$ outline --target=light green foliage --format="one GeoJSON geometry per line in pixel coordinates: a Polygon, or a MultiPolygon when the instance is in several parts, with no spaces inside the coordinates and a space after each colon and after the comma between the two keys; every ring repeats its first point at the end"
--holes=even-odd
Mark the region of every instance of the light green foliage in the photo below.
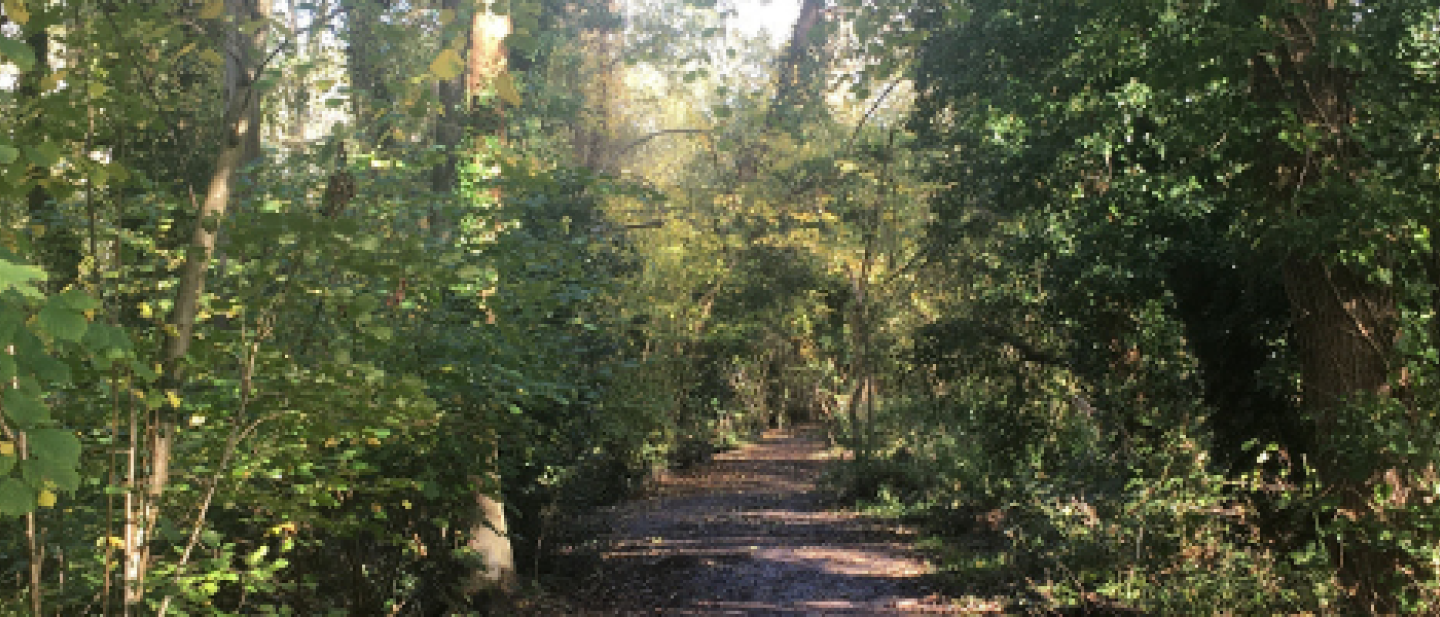
{"type": "MultiPolygon", "coordinates": [[[[641,486],[655,471],[792,420],[821,419],[859,456],[835,474],[835,489],[937,529],[936,549],[957,580],[1074,603],[1092,592],[1161,614],[1325,612],[1342,600],[1333,557],[1360,545],[1394,557],[1393,607],[1433,607],[1436,361],[1437,88],[1435,8],[1419,0],[1331,11],[1313,56],[1344,76],[1344,118],[1319,118],[1303,101],[1303,78],[1261,97],[1262,66],[1306,2],[839,1],[791,76],[763,42],[724,40],[723,3],[661,3],[624,22],[597,3],[511,2],[508,76],[486,85],[472,114],[447,89],[462,79],[472,4],[448,10],[369,0],[276,3],[274,15],[234,23],[223,2],[76,3],[7,2],[0,60],[20,73],[1,97],[0,215],[0,553],[40,557],[47,612],[120,611],[126,523],[145,533],[144,609],[200,614],[464,612],[455,590],[474,563],[464,547],[478,493],[503,500],[522,569],[543,579],[556,521],[641,486]],[[1307,416],[1303,351],[1282,265],[1318,256],[1386,289],[1397,309],[1390,387],[1307,416]],[[228,135],[224,86],[236,32],[265,39],[257,81],[266,148],[238,174],[204,283],[192,344],[177,366],[166,366],[181,268],[193,251],[194,215],[228,135]],[[356,193],[327,211],[327,186],[351,180],[356,193]]],[[[20,604],[25,559],[0,563],[0,602],[20,604]]]]}
{"type": "MultiPolygon", "coordinates": [[[[64,554],[94,556],[65,561],[67,586],[46,589],[49,606],[60,612],[95,610],[94,597],[118,611],[124,497],[148,501],[149,477],[127,478],[126,455],[146,474],[154,436],[171,422],[168,477],[150,509],[133,514],[147,532],[151,562],[143,585],[150,608],[189,613],[295,611],[447,610],[467,566],[457,554],[473,521],[475,494],[499,489],[476,481],[498,467],[519,513],[516,543],[538,545],[541,508],[580,483],[612,471],[593,460],[602,447],[623,461],[646,440],[649,411],[626,414],[624,401],[590,420],[575,411],[599,405],[599,387],[625,369],[606,350],[610,325],[594,311],[623,260],[604,260],[610,241],[585,235],[597,217],[562,233],[539,232],[575,197],[624,189],[586,172],[552,172],[554,144],[524,143],[505,156],[537,156],[545,170],[507,169],[503,209],[480,184],[436,188],[431,168],[470,146],[431,147],[425,139],[433,127],[431,83],[412,79],[468,31],[469,15],[397,10],[379,17],[380,3],[362,3],[376,20],[362,52],[392,62],[376,71],[360,123],[383,134],[353,131],[346,170],[356,182],[357,195],[333,216],[317,211],[328,177],[341,167],[335,149],[289,141],[243,169],[228,216],[212,223],[219,236],[179,389],[155,385],[174,302],[177,269],[187,254],[195,200],[207,182],[219,140],[224,20],[207,20],[202,34],[174,16],[208,8],[155,3],[120,7],[95,20],[80,6],[55,5],[50,43],[77,51],[46,88],[27,98],[0,93],[5,116],[34,120],[0,139],[0,350],[6,436],[0,494],[7,553],[25,554],[16,515],[39,510],[38,530],[64,554]],[[57,280],[48,250],[59,237],[77,237],[78,279],[57,280]],[[48,190],[46,219],[25,208],[33,187],[48,190]],[[499,461],[485,454],[497,440],[505,444],[499,461]]],[[[336,55],[319,34],[335,16],[333,4],[284,7],[300,18],[244,25],[268,31],[276,57],[259,85],[272,126],[288,134],[297,119],[317,120],[335,92],[336,55]],[[315,94],[301,109],[271,105],[315,94]]],[[[527,3],[515,12],[514,48],[538,53],[565,9],[553,3],[527,3]]],[[[5,38],[4,58],[21,61],[23,42],[5,38]]],[[[553,101],[526,95],[520,119],[553,101]]],[[[576,500],[569,508],[620,496],[618,492],[576,500]]],[[[45,563],[44,584],[59,580],[54,563],[45,563]]],[[[7,585],[3,601],[18,599],[21,589],[7,585]]]]}
{"type": "Polygon", "coordinates": [[[47,399],[54,388],[71,384],[70,361],[88,357],[102,361],[127,355],[128,339],[102,325],[87,337],[88,313],[99,305],[86,294],[73,290],[46,297],[33,283],[46,277],[43,270],[12,261],[14,255],[0,257],[0,364],[0,408],[3,412],[4,437],[0,437],[0,476],[6,477],[0,488],[0,513],[10,516],[31,513],[38,505],[53,506],[56,490],[71,494],[80,488],[81,444],[73,430],[60,427],[65,418],[56,418],[47,399]]]}

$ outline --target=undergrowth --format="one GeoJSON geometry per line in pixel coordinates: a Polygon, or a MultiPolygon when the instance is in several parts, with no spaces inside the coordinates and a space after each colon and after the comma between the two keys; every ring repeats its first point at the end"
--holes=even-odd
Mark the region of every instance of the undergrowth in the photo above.
{"type": "MultiPolygon", "coordinates": [[[[1103,432],[1094,416],[1058,412],[1044,428],[1045,439],[1021,442],[994,438],[981,410],[953,406],[953,402],[924,401],[892,404],[873,419],[871,443],[882,444],[867,459],[839,466],[825,479],[829,489],[864,511],[919,526],[947,591],[955,595],[1008,596],[1012,609],[1021,612],[1103,605],[1130,608],[1156,614],[1292,614],[1322,611],[1335,605],[1337,589],[1327,555],[1314,543],[1282,547],[1262,533],[1261,511],[1250,497],[1261,493],[1259,475],[1230,478],[1210,468],[1196,426],[1177,426],[1155,437],[1158,446],[1099,439],[1103,432]]],[[[1304,486],[1276,499],[1308,499],[1304,486]]]]}

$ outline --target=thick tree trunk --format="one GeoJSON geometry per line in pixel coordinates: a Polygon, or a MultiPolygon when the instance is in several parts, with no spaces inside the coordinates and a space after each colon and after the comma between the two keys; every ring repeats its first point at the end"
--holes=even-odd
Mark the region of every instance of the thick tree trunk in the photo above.
{"type": "Polygon", "coordinates": [[[777,115],[799,110],[819,101],[823,89],[818,81],[824,68],[822,54],[824,43],[815,36],[815,29],[823,20],[824,0],[804,0],[792,32],[791,39],[780,59],[776,95],[767,124],[772,124],[777,115]]]}
{"type": "MultiPolygon", "coordinates": [[[[227,54],[225,123],[227,127],[203,201],[199,208],[191,242],[182,271],[171,318],[172,330],[165,346],[166,377],[172,387],[178,386],[180,378],[180,361],[188,351],[209,265],[216,246],[219,225],[228,211],[237,175],[242,166],[259,153],[259,106],[254,85],[260,70],[256,58],[262,34],[256,34],[248,41],[237,31],[227,40],[233,53],[227,54]]],[[[231,0],[230,12],[240,24],[268,11],[271,0],[231,0]]]]}
{"type": "MultiPolygon", "coordinates": [[[[1296,349],[1301,365],[1303,405],[1315,429],[1315,467],[1329,490],[1340,497],[1340,515],[1355,523],[1330,538],[1330,551],[1349,602],[1348,610],[1384,614],[1399,611],[1397,578],[1404,566],[1399,552],[1384,546],[1368,535],[1385,522],[1388,510],[1405,502],[1404,472],[1381,451],[1357,451],[1353,431],[1362,425],[1351,415],[1361,406],[1391,396],[1399,315],[1394,289],[1368,279],[1364,271],[1332,257],[1322,243],[1294,247],[1283,265],[1283,276],[1292,314],[1296,349]],[[1376,501],[1377,488],[1384,484],[1392,488],[1388,502],[1376,501]]],[[[1254,58],[1253,95],[1258,103],[1274,108],[1277,113],[1291,112],[1307,125],[1328,135],[1300,148],[1273,135],[1255,166],[1275,211],[1287,217],[1344,219],[1344,204],[1310,187],[1344,179],[1349,170],[1365,164],[1348,138],[1354,116],[1348,90],[1353,77],[1344,69],[1331,65],[1324,47],[1327,37],[1350,25],[1333,0],[1297,0],[1277,29],[1277,49],[1254,58]]],[[[1261,1],[1256,10],[1269,8],[1261,1]]]]}
{"type": "MultiPolygon", "coordinates": [[[[476,523],[472,525],[467,535],[466,546],[480,559],[479,567],[471,572],[466,579],[462,591],[466,597],[482,597],[488,594],[506,594],[514,591],[518,583],[518,574],[515,567],[511,543],[508,534],[507,522],[503,500],[499,498],[500,478],[498,472],[492,471],[485,476],[473,476],[471,480],[474,487],[476,523]]],[[[491,466],[496,465],[494,446],[492,441],[491,466]]]]}
{"type": "Polygon", "coordinates": [[[1393,578],[1401,572],[1403,555],[1392,549],[1377,545],[1362,528],[1366,525],[1383,524],[1387,507],[1403,505],[1406,489],[1401,483],[1402,473],[1379,452],[1352,452],[1355,424],[1341,420],[1348,407],[1365,395],[1390,396],[1398,313],[1395,296],[1389,288],[1370,282],[1363,275],[1346,266],[1327,264],[1316,258],[1293,258],[1284,265],[1284,279],[1293,314],[1295,339],[1301,363],[1304,405],[1316,427],[1317,447],[1316,468],[1329,487],[1339,494],[1341,516],[1362,524],[1332,540],[1330,551],[1339,569],[1337,573],[1355,608],[1378,614],[1394,614],[1398,609],[1393,578]],[[1382,484],[1391,484],[1392,503],[1375,503],[1375,489],[1382,484]]]}
{"type": "Polygon", "coordinates": [[[1340,430],[1331,411],[1358,394],[1388,395],[1394,370],[1391,364],[1398,321],[1397,301],[1389,288],[1369,281],[1349,267],[1324,263],[1319,258],[1293,258],[1284,264],[1284,279],[1293,314],[1295,336],[1301,353],[1303,396],[1307,408],[1316,413],[1315,420],[1321,433],[1334,436],[1340,430]]]}
{"type": "MultiPolygon", "coordinates": [[[[824,22],[824,0],[803,0],[789,43],[779,58],[776,70],[776,92],[764,119],[764,130],[786,129],[794,125],[789,120],[804,113],[825,114],[826,110],[823,101],[824,84],[822,80],[827,63],[823,54],[825,43],[818,39],[816,28],[824,22]]],[[[764,151],[760,148],[741,148],[736,157],[738,182],[747,182],[756,179],[764,151]]]]}

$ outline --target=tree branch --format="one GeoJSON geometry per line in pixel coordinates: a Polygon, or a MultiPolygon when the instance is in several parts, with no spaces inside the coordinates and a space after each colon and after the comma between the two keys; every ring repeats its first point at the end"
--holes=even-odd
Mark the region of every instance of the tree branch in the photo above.
{"type": "Polygon", "coordinates": [[[622,156],[629,153],[633,149],[663,135],[674,134],[708,134],[712,131],[708,129],[693,129],[679,128],[677,129],[664,129],[648,134],[633,141],[620,148],[617,155],[622,156]]]}

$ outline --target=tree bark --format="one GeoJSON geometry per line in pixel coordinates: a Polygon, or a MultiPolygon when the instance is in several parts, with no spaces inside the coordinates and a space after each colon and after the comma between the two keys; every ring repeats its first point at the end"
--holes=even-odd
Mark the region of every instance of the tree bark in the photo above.
{"type": "MultiPolygon", "coordinates": [[[[824,0],[803,0],[789,43],[778,60],[776,78],[776,92],[764,119],[764,131],[789,127],[788,119],[805,112],[824,113],[822,79],[825,63],[822,53],[824,42],[815,40],[814,29],[824,21],[824,0]]],[[[752,181],[757,177],[763,154],[763,147],[744,147],[736,153],[737,181],[742,182],[752,181]]]]}
{"type": "MultiPolygon", "coordinates": [[[[228,0],[227,13],[234,19],[234,27],[226,40],[228,50],[225,80],[226,102],[224,120],[225,130],[203,201],[199,205],[191,242],[182,268],[163,352],[164,363],[161,385],[167,392],[179,394],[184,383],[184,360],[194,336],[194,330],[208,270],[215,252],[220,225],[228,211],[240,168],[259,152],[259,103],[255,84],[261,71],[260,60],[266,28],[260,25],[248,38],[238,30],[245,22],[267,17],[271,0],[228,0]]],[[[143,596],[143,580],[149,555],[149,533],[138,531],[147,526],[153,530],[153,512],[166,487],[174,432],[180,410],[170,406],[156,416],[150,429],[146,432],[150,456],[147,481],[141,481],[132,469],[131,492],[139,508],[128,513],[127,529],[136,534],[127,541],[127,560],[140,560],[133,574],[141,580],[129,580],[132,575],[127,569],[126,613],[139,609],[143,596]]],[[[204,526],[205,514],[203,508],[196,516],[195,527],[204,526]]],[[[162,600],[159,613],[163,615],[169,607],[171,596],[162,600]]]]}
{"type": "MultiPolygon", "coordinates": [[[[1301,368],[1302,404],[1315,428],[1316,470],[1340,501],[1340,515],[1356,522],[1329,539],[1329,549],[1352,610],[1380,614],[1399,611],[1397,577],[1405,565],[1399,552],[1374,542],[1365,529],[1384,523],[1387,508],[1404,504],[1405,489],[1398,463],[1381,452],[1356,452],[1352,432],[1357,425],[1345,418],[1359,406],[1390,397],[1399,322],[1397,298],[1392,287],[1372,281],[1358,266],[1341,263],[1322,242],[1292,247],[1283,265],[1283,278],[1293,320],[1293,335],[1301,368]],[[1376,501],[1376,488],[1389,483],[1393,497],[1387,502],[1376,501]]],[[[1334,0],[1296,0],[1277,25],[1278,47],[1253,59],[1252,97],[1279,113],[1289,110],[1302,123],[1325,134],[1300,148],[1272,134],[1255,162],[1272,208],[1284,218],[1344,220],[1347,204],[1310,189],[1323,181],[1342,182],[1347,170],[1363,163],[1349,137],[1354,116],[1348,90],[1354,76],[1328,62],[1324,39],[1348,24],[1334,0]]],[[[1264,2],[1256,2],[1256,11],[1267,10],[1264,2]]]]}
{"type": "MultiPolygon", "coordinates": [[[[502,481],[498,465],[498,435],[491,429],[481,447],[488,448],[485,469],[473,476],[475,509],[473,513],[474,521],[467,533],[467,546],[479,557],[480,565],[466,577],[461,590],[467,598],[477,598],[484,595],[507,594],[515,591],[518,581],[501,493],[502,481]]],[[[482,91],[493,88],[496,80],[507,70],[507,54],[504,41],[511,31],[510,16],[477,12],[472,21],[471,44],[466,82],[469,99],[474,105],[482,91]]],[[[504,141],[503,103],[498,96],[493,98],[494,134],[489,136],[499,142],[504,141]]],[[[487,136],[480,134],[474,147],[475,155],[483,160],[494,158],[496,154],[484,142],[487,136]]],[[[497,188],[492,195],[498,203],[501,196],[497,188]]],[[[488,169],[494,167],[483,163],[482,168],[488,169]]]]}
{"type": "MultiPolygon", "coordinates": [[[[465,82],[461,76],[451,79],[438,81],[436,85],[437,98],[440,105],[440,115],[435,119],[434,132],[434,143],[445,151],[445,160],[431,171],[431,190],[437,193],[445,193],[457,188],[459,159],[458,152],[464,138],[465,94],[465,82]]],[[[460,0],[441,0],[441,10],[458,11],[460,7],[460,0]]],[[[430,223],[433,232],[438,226],[432,211],[430,223]]]]}
{"type": "MultiPolygon", "coordinates": [[[[244,41],[237,31],[230,41],[236,48],[228,57],[226,76],[225,134],[202,202],[199,206],[191,242],[181,274],[171,321],[173,328],[165,347],[165,377],[172,387],[180,385],[181,374],[180,363],[189,348],[207,271],[216,246],[219,225],[227,213],[238,172],[245,163],[259,152],[259,106],[254,85],[260,70],[256,56],[261,50],[252,48],[262,39],[244,41]]],[[[230,12],[240,23],[268,11],[271,0],[231,0],[230,12]]]]}
{"type": "Polygon", "coordinates": [[[824,45],[824,41],[817,41],[813,35],[815,29],[823,20],[824,0],[803,0],[790,41],[780,59],[775,101],[766,125],[773,124],[778,114],[799,110],[819,101],[822,90],[817,80],[821,75],[823,64],[820,52],[824,45]]]}
{"type": "MultiPolygon", "coordinates": [[[[1340,498],[1339,514],[1353,521],[1381,524],[1387,505],[1403,505],[1405,487],[1393,485],[1401,476],[1393,466],[1399,461],[1387,461],[1380,452],[1348,453],[1353,427],[1340,418],[1360,395],[1389,396],[1399,313],[1395,296],[1390,288],[1371,282],[1352,268],[1312,258],[1293,257],[1284,264],[1283,273],[1294,322],[1294,335],[1301,364],[1303,405],[1314,423],[1318,443],[1316,469],[1340,498]],[[1391,482],[1397,504],[1374,503],[1376,486],[1391,482]],[[1355,468],[1358,460],[1365,460],[1367,468],[1355,468]]],[[[1361,529],[1350,529],[1338,536],[1329,547],[1338,567],[1338,577],[1356,608],[1376,614],[1394,614],[1399,608],[1392,579],[1403,565],[1402,554],[1374,543],[1361,529]]]]}
{"type": "Polygon", "coordinates": [[[382,62],[386,50],[370,48],[370,45],[381,44],[387,39],[376,32],[381,24],[381,14],[386,11],[390,3],[382,0],[344,0],[348,33],[347,70],[352,90],[352,109],[357,135],[383,149],[388,147],[393,141],[389,123],[381,109],[392,102],[382,62]]]}
{"type": "MultiPolygon", "coordinates": [[[[618,147],[617,120],[622,103],[619,99],[624,90],[621,72],[621,30],[606,19],[601,25],[584,30],[580,36],[583,53],[583,62],[577,75],[583,94],[586,117],[574,127],[574,149],[582,167],[607,173],[617,173],[619,165],[616,154],[623,151],[618,147]]],[[[612,15],[621,11],[614,0],[604,0],[604,11],[612,15]]]]}

